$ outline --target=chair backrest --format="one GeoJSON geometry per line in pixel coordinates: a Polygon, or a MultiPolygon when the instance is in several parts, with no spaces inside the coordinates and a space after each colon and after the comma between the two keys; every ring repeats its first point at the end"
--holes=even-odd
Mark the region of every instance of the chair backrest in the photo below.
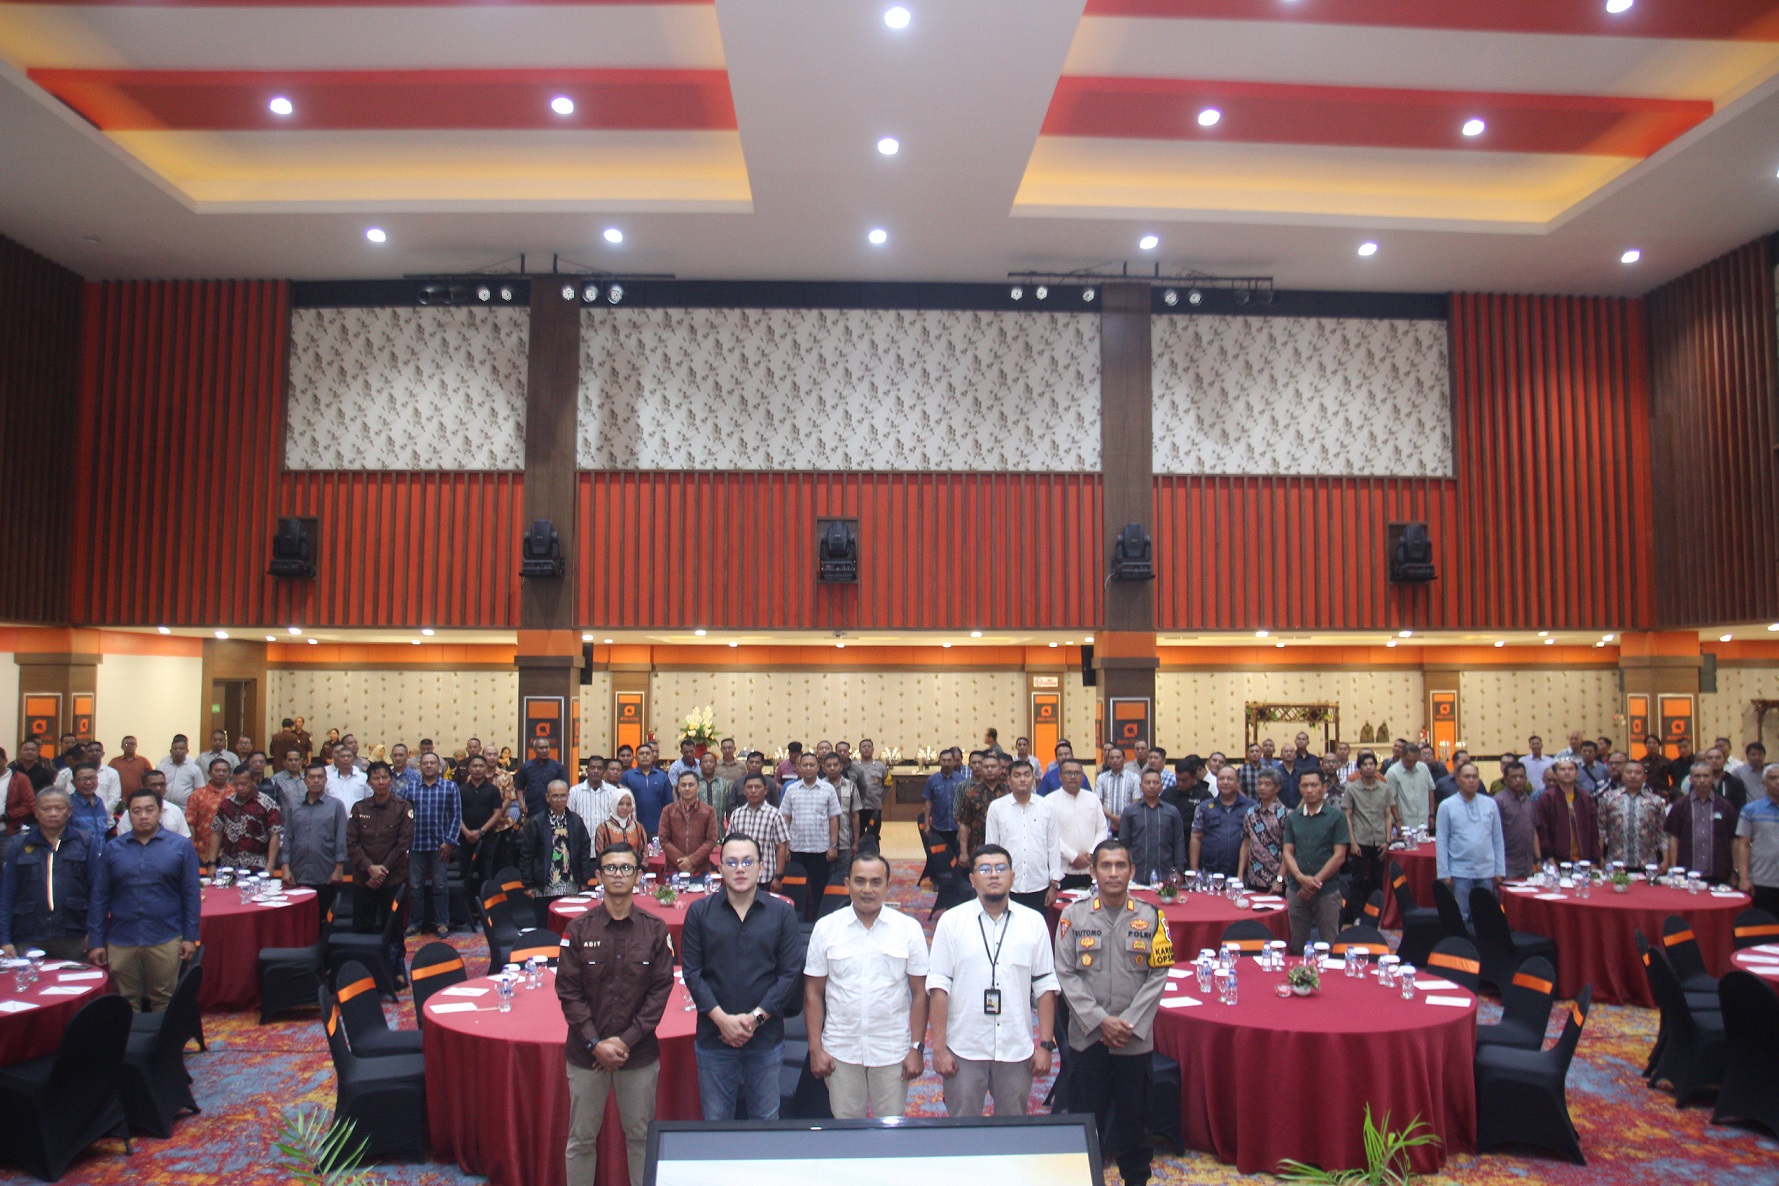
{"type": "Polygon", "coordinates": [[[1660,1011],[1663,1026],[1690,1035],[1697,1033],[1697,1026],[1681,983],[1665,951],[1659,947],[1651,946],[1638,928],[1635,936],[1656,1005],[1660,1011]]]}
{"type": "Polygon", "coordinates": [[[508,866],[497,871],[493,879],[505,893],[511,894],[523,891],[524,887],[523,877],[518,869],[508,866]]]}
{"type": "Polygon", "coordinates": [[[1592,986],[1584,985],[1570,1006],[1561,1035],[1550,1053],[1555,1059],[1561,1073],[1565,1078],[1591,1008],[1592,986]]]}
{"type": "Polygon", "coordinates": [[[1767,943],[1779,942],[1779,918],[1762,909],[1752,907],[1739,913],[1734,922],[1734,946],[1736,950],[1767,943]]]}
{"type": "Polygon", "coordinates": [[[1779,993],[1757,975],[1745,970],[1733,969],[1720,979],[1718,989],[1728,1047],[1732,1061],[1741,1060],[1745,1065],[1759,1067],[1767,1074],[1779,1061],[1779,993]]]}
{"type": "Polygon", "coordinates": [[[347,960],[336,970],[333,986],[335,1003],[342,1016],[348,1042],[354,1046],[366,1036],[378,1030],[387,1031],[389,1027],[382,1010],[381,999],[376,981],[366,966],[355,960],[347,960]]]}
{"type": "Polygon", "coordinates": [[[507,959],[508,963],[524,964],[528,959],[537,959],[555,968],[559,962],[562,940],[548,929],[533,928],[520,932],[507,959]]]}
{"type": "Polygon", "coordinates": [[[1524,1024],[1533,1028],[1542,1036],[1548,1024],[1555,991],[1554,969],[1548,960],[1541,956],[1533,956],[1522,962],[1503,992],[1503,1020],[1524,1024]]]}
{"type": "Polygon", "coordinates": [[[1511,927],[1498,900],[1488,888],[1477,886],[1472,889],[1470,896],[1470,916],[1479,949],[1490,950],[1509,959],[1509,967],[1514,947],[1511,927]]]}
{"type": "Polygon", "coordinates": [[[426,944],[418,950],[413,958],[409,974],[413,993],[416,1016],[424,1026],[424,1007],[430,996],[444,988],[464,982],[467,978],[467,970],[461,955],[448,943],[436,940],[426,944]]]}
{"type": "Polygon", "coordinates": [[[806,869],[799,861],[788,861],[782,873],[781,885],[783,894],[789,898],[800,916],[806,908],[810,890],[806,869]]]}
{"type": "Polygon", "coordinates": [[[1683,984],[1694,977],[1707,974],[1692,924],[1681,915],[1668,915],[1663,922],[1662,944],[1675,973],[1683,984]]]}
{"type": "Polygon", "coordinates": [[[1442,930],[1447,937],[1468,938],[1470,932],[1453,892],[1442,881],[1434,880],[1433,891],[1434,903],[1439,915],[1442,930]]]}
{"type": "Polygon", "coordinates": [[[522,887],[509,890],[504,888],[498,877],[483,882],[480,893],[480,902],[485,930],[491,929],[509,940],[521,929],[517,920],[517,908],[513,894],[522,894],[522,887]]]}
{"type": "Polygon", "coordinates": [[[927,826],[923,815],[918,830],[927,856],[921,877],[932,879],[939,877],[956,865],[956,855],[952,852],[950,843],[946,838],[927,826]]]}
{"type": "MultiPolygon", "coordinates": [[[[1343,956],[1350,949],[1361,949],[1374,956],[1389,954],[1390,949],[1383,935],[1375,927],[1364,925],[1355,925],[1338,933],[1330,949],[1332,954],[1343,956]]],[[[1374,899],[1382,896],[1379,894],[1373,894],[1374,899]]]]}
{"type": "Polygon", "coordinates": [[[341,1007],[324,979],[318,987],[318,1001],[321,1021],[337,1077],[342,1077],[355,1069],[357,1061],[350,1048],[341,1007]]]}
{"type": "Polygon", "coordinates": [[[78,1011],[63,1030],[48,1079],[44,1082],[41,1097],[45,1113],[52,1111],[65,1117],[62,1123],[75,1130],[85,1124],[117,1091],[133,1015],[127,1000],[113,993],[93,998],[78,1011]]]}
{"type": "Polygon", "coordinates": [[[1367,926],[1376,927],[1380,925],[1384,899],[1382,891],[1374,891],[1368,898],[1362,910],[1362,915],[1367,926]]]}
{"type": "Polygon", "coordinates": [[[1392,861],[1389,866],[1390,888],[1400,914],[1406,918],[1409,911],[1416,909],[1420,906],[1408,882],[1406,874],[1399,863],[1392,861]]]}
{"type": "Polygon", "coordinates": [[[151,1049],[150,1061],[158,1063],[163,1059],[182,1060],[186,1042],[201,1031],[201,1009],[199,1000],[204,973],[200,949],[179,977],[161,1023],[157,1029],[151,1049]]]}
{"type": "Polygon", "coordinates": [[[1448,937],[1439,941],[1424,961],[1424,970],[1431,975],[1437,975],[1459,984],[1475,994],[1480,983],[1481,961],[1475,944],[1467,938],[1448,937]]]}
{"type": "Polygon", "coordinates": [[[1235,942],[1241,945],[1239,949],[1245,952],[1261,950],[1267,942],[1277,937],[1265,925],[1254,919],[1240,919],[1227,925],[1221,936],[1221,943],[1235,942]]]}
{"type": "Polygon", "coordinates": [[[822,899],[818,906],[818,917],[826,915],[850,905],[850,895],[847,885],[842,881],[831,878],[829,884],[824,887],[822,899]]]}

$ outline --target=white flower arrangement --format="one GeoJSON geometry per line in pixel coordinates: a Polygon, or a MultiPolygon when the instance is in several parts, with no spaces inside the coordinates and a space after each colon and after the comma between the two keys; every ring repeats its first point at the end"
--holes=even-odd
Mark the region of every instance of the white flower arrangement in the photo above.
{"type": "Polygon", "coordinates": [[[903,763],[903,755],[898,747],[887,747],[881,754],[879,758],[887,767],[893,767],[903,763]]]}
{"type": "Polygon", "coordinates": [[[917,764],[923,768],[937,765],[939,753],[935,748],[923,746],[917,750],[917,764]]]}
{"type": "Polygon", "coordinates": [[[680,735],[682,739],[689,739],[697,743],[708,745],[714,744],[717,739],[717,730],[714,718],[714,706],[704,706],[693,710],[680,722],[680,735]]]}

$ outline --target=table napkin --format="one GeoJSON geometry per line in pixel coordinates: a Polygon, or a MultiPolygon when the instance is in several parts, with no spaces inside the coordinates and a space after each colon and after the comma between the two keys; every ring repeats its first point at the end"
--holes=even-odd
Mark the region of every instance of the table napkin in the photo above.
{"type": "Polygon", "coordinates": [[[0,1013],[18,1013],[39,1007],[35,1002],[7,999],[9,1000],[0,1000],[0,1013]]]}
{"type": "Polygon", "coordinates": [[[1746,949],[1747,951],[1779,955],[1779,944],[1762,944],[1746,949]]]}
{"type": "Polygon", "coordinates": [[[1470,998],[1462,997],[1431,995],[1423,998],[1428,1004],[1453,1007],[1468,1007],[1471,1003],[1470,998]]]}
{"type": "Polygon", "coordinates": [[[1566,896],[1561,894],[1540,893],[1536,895],[1537,900],[1554,901],[1564,901],[1568,900],[1566,896]]]}
{"type": "Polygon", "coordinates": [[[592,899],[585,897],[563,897],[556,900],[558,904],[569,905],[585,905],[590,903],[592,899]]]}
{"type": "Polygon", "coordinates": [[[430,1004],[431,1010],[435,1013],[439,1014],[475,1011],[480,1007],[471,1002],[461,1002],[463,1003],[430,1004]]]}
{"type": "Polygon", "coordinates": [[[85,966],[75,961],[61,960],[45,963],[41,966],[43,971],[51,971],[61,969],[77,969],[85,966]]]}
{"type": "Polygon", "coordinates": [[[71,982],[101,980],[105,978],[106,973],[102,971],[89,971],[74,973],[60,973],[57,978],[59,982],[71,982]]]}
{"type": "Polygon", "coordinates": [[[1415,982],[1417,988],[1424,991],[1437,990],[1457,990],[1461,986],[1448,980],[1439,978],[1423,978],[1417,977],[1415,982]]]}
{"type": "Polygon", "coordinates": [[[459,985],[443,989],[438,995],[464,997],[479,997],[488,993],[490,989],[484,986],[480,987],[459,985]]]}
{"type": "Polygon", "coordinates": [[[1539,892],[1535,887],[1519,886],[1506,886],[1507,891],[1519,894],[1536,894],[1539,892]]]}
{"type": "Polygon", "coordinates": [[[1183,995],[1163,998],[1160,1002],[1161,1007],[1168,1008],[1179,1008],[1200,1006],[1203,1002],[1195,998],[1183,995]]]}
{"type": "Polygon", "coordinates": [[[49,987],[41,990],[40,996],[64,996],[79,995],[90,991],[85,986],[77,985],[67,985],[49,987]]]}

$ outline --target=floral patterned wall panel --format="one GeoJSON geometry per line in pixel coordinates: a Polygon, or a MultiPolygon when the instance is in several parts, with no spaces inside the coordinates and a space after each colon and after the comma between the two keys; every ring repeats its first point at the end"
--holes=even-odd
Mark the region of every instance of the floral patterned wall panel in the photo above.
{"type": "Polygon", "coordinates": [[[528,311],[514,308],[300,308],[292,311],[285,451],[287,468],[298,470],[516,470],[522,467],[528,328],[528,311]]]}
{"type": "MultiPolygon", "coordinates": [[[[1338,703],[1342,737],[1357,747],[1363,725],[1387,724],[1393,735],[1420,731],[1425,714],[1423,681],[1419,672],[1298,671],[1230,672],[1161,671],[1157,677],[1157,740],[1173,757],[1195,752],[1202,756],[1219,749],[1235,761],[1243,750],[1245,704],[1250,701],[1285,703],[1338,703]]],[[[1284,723],[1262,728],[1261,738],[1273,737],[1282,749],[1302,726],[1284,723]]],[[[1302,729],[1312,735],[1312,750],[1319,744],[1319,729],[1302,729]]]]}
{"type": "Polygon", "coordinates": [[[974,748],[987,727],[997,727],[1005,745],[1025,729],[1024,674],[1019,672],[660,672],[651,677],[650,727],[671,747],[678,722],[695,708],[713,706],[718,730],[770,755],[793,739],[809,746],[820,740],[873,738],[879,748],[898,747],[910,760],[921,746],[974,748]]]}
{"type": "Polygon", "coordinates": [[[594,753],[609,756],[613,722],[612,680],[609,671],[597,670],[591,673],[590,683],[581,686],[581,757],[594,753]]]}
{"type": "MultiPolygon", "coordinates": [[[[1698,731],[1705,744],[1719,736],[1730,737],[1734,751],[1733,758],[1744,759],[1744,746],[1759,739],[1756,729],[1756,716],[1750,702],[1756,699],[1779,700],[1779,667],[1737,667],[1719,666],[1717,692],[1699,696],[1698,731]]],[[[1770,714],[1767,719],[1767,735],[1765,743],[1771,755],[1779,755],[1779,714],[1770,714]]]]}
{"type": "Polygon", "coordinates": [[[272,670],[268,673],[270,721],[301,714],[318,740],[331,728],[356,734],[364,751],[375,745],[405,742],[412,750],[423,736],[433,738],[437,750],[450,755],[472,736],[480,738],[486,748],[517,747],[518,679],[516,671],[272,670]]]}
{"type": "Polygon", "coordinates": [[[655,308],[584,311],[579,458],[580,468],[657,470],[1096,471],[1099,466],[1099,333],[1095,314],[1023,314],[970,311],[655,308]],[[811,448],[811,434],[820,434],[822,448],[811,448]]]}
{"type": "Polygon", "coordinates": [[[1535,734],[1544,739],[1546,753],[1555,753],[1566,747],[1568,731],[1580,729],[1588,736],[1607,736],[1622,744],[1625,724],[1614,718],[1622,715],[1616,673],[1613,669],[1573,669],[1540,671],[1469,671],[1462,673],[1459,682],[1462,737],[1474,754],[1496,755],[1506,751],[1525,753],[1527,737],[1535,734]]]}
{"type": "Polygon", "coordinates": [[[1287,474],[1445,477],[1454,473],[1446,321],[1242,316],[1158,316],[1153,319],[1154,470],[1159,474],[1287,474]],[[1392,447],[1380,450],[1368,444],[1387,429],[1392,447]]]}
{"type": "Polygon", "coordinates": [[[1072,742],[1077,756],[1090,764],[1096,760],[1098,688],[1085,687],[1078,668],[1063,676],[1063,736],[1072,742]]]}

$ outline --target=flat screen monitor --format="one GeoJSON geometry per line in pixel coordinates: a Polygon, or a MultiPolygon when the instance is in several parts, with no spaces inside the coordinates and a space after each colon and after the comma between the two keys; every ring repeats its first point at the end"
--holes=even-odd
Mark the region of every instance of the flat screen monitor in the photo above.
{"type": "Polygon", "coordinates": [[[644,1186],[835,1186],[903,1186],[959,1182],[1031,1186],[1104,1186],[1097,1139],[1092,1116],[1060,1115],[958,1119],[832,1120],[715,1123],[662,1121],[650,1127],[644,1186]]]}

